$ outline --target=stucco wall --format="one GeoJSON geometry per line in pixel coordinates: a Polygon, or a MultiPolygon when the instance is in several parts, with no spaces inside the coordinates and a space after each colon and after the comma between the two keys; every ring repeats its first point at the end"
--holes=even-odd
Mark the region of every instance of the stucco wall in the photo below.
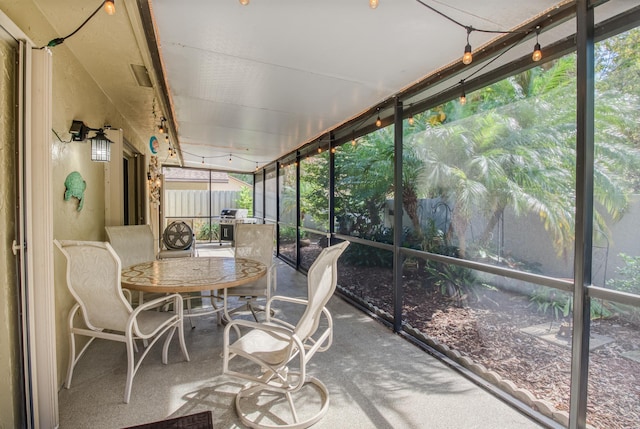
{"type": "Polygon", "coordinates": [[[15,258],[11,251],[11,244],[15,237],[15,176],[13,172],[15,168],[14,155],[15,147],[15,116],[14,112],[16,75],[15,68],[15,46],[0,38],[0,214],[0,278],[0,428],[20,428],[20,371],[21,363],[19,357],[18,326],[19,326],[15,258]]]}

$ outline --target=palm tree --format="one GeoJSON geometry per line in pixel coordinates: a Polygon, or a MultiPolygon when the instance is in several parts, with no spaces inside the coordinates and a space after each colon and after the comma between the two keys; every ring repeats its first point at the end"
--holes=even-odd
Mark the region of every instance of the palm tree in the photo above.
{"type": "MultiPolygon", "coordinates": [[[[449,236],[456,239],[462,257],[466,252],[467,229],[474,213],[485,214],[485,226],[476,244],[481,247],[486,245],[494,228],[506,209],[510,208],[517,214],[533,212],[538,214],[546,230],[552,235],[554,246],[560,255],[572,250],[574,233],[575,175],[575,132],[574,57],[569,56],[557,61],[550,67],[532,69],[472,94],[467,108],[452,107],[450,102],[443,108],[450,113],[447,122],[441,125],[431,125],[415,133],[408,139],[422,159],[428,174],[421,176],[420,189],[432,198],[439,197],[453,202],[454,211],[449,236]]],[[[621,214],[628,203],[623,182],[600,162],[596,167],[596,200],[615,219],[621,214]]],[[[603,145],[599,152],[606,151],[609,156],[608,164],[630,168],[637,163],[637,153],[633,157],[630,148],[617,142],[611,146],[603,145]]],[[[605,231],[602,214],[598,213],[596,220],[605,231]]],[[[607,127],[610,135],[619,127],[607,127]]]]}

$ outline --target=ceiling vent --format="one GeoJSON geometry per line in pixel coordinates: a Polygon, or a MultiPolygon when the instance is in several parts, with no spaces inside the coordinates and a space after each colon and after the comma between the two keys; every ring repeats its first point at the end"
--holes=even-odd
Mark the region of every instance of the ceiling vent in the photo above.
{"type": "Polygon", "coordinates": [[[152,83],[147,70],[144,66],[140,65],[130,64],[131,69],[139,86],[143,87],[147,87],[152,88],[152,83]]]}

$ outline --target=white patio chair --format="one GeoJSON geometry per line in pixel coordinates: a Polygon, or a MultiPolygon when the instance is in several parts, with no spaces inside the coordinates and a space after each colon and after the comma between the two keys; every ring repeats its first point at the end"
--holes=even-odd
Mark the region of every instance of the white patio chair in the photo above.
{"type": "Polygon", "coordinates": [[[273,296],[266,304],[266,322],[260,323],[239,319],[233,320],[224,328],[223,373],[241,378],[249,381],[235,397],[236,410],[243,423],[253,428],[305,428],[319,421],[328,410],[329,396],[326,386],[319,380],[307,374],[307,365],[316,352],[326,351],[332,344],[333,323],[331,315],[325,306],[335,290],[337,282],[337,260],[349,243],[345,242],[325,248],[308,271],[308,299],[273,296]],[[271,316],[270,312],[272,304],[278,301],[304,305],[304,312],[295,325],[271,316]],[[318,399],[305,393],[310,390],[321,397],[317,410],[308,411],[309,404],[316,404],[318,399]],[[235,369],[230,369],[230,360],[240,356],[242,364],[234,365],[235,369]],[[232,344],[230,338],[232,331],[237,335],[238,329],[242,332],[232,344]]]}
{"type": "Polygon", "coordinates": [[[276,289],[277,283],[277,272],[274,260],[275,240],[275,224],[237,224],[234,233],[235,251],[235,257],[256,260],[267,266],[267,274],[256,282],[227,289],[224,292],[225,319],[229,320],[232,313],[248,308],[255,320],[258,321],[256,311],[259,307],[255,304],[256,300],[261,299],[267,301],[276,289]],[[236,297],[245,303],[231,310],[228,310],[228,297],[236,297]]]}
{"type": "MultiPolygon", "coordinates": [[[[106,226],[105,230],[108,240],[120,259],[122,268],[124,268],[141,263],[156,260],[155,241],[150,225],[125,225],[123,226],[106,226]]],[[[173,253],[169,250],[162,251],[165,259],[169,253],[172,257],[188,257],[193,256],[191,246],[189,250],[178,250],[173,253]]],[[[152,300],[164,295],[162,294],[153,293],[151,294],[140,291],[138,293],[138,305],[142,304],[145,300],[152,300]]],[[[186,303],[188,313],[191,313],[191,300],[197,298],[192,294],[184,294],[183,299],[186,303]]],[[[189,319],[192,328],[194,327],[193,321],[189,319]]],[[[192,234],[190,228],[187,233],[191,236],[192,234]]]]}
{"type": "Polygon", "coordinates": [[[142,304],[134,310],[123,294],[120,283],[121,269],[120,260],[110,243],[83,241],[53,241],[67,259],[66,279],[68,288],[76,302],[69,314],[68,321],[70,344],[69,362],[65,386],[70,389],[74,367],[77,363],[94,339],[99,338],[125,343],[127,352],[127,375],[123,402],[129,403],[133,379],[141,363],[158,339],[167,333],[163,348],[162,361],[166,365],[169,345],[174,333],[177,328],[180,346],[184,357],[189,362],[189,358],[184,339],[183,326],[182,297],[178,294],[168,295],[142,304]],[[75,335],[90,337],[88,341],[76,357],[75,335]],[[135,339],[149,340],[149,344],[140,354],[136,362],[135,339]],[[149,310],[170,304],[176,310],[172,313],[149,310]],[[81,313],[85,327],[74,327],[75,315],[81,313]]]}
{"type": "MultiPolygon", "coordinates": [[[[140,263],[156,260],[156,256],[153,233],[151,229],[150,225],[124,225],[122,226],[106,226],[105,229],[107,239],[120,259],[122,269],[140,263]]],[[[138,294],[138,304],[142,304],[144,299],[144,292],[139,291],[138,294]]],[[[146,299],[153,299],[162,295],[153,294],[146,299]]]]}
{"type": "Polygon", "coordinates": [[[150,225],[124,225],[122,226],[106,226],[105,231],[108,240],[120,259],[122,268],[124,268],[141,263],[155,260],[156,256],[153,233],[151,229],[150,225]]]}

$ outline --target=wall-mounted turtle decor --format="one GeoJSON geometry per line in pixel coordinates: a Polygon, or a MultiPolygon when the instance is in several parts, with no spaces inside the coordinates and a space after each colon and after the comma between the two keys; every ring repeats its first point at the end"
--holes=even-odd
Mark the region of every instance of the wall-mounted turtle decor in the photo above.
{"type": "Polygon", "coordinates": [[[75,171],[68,175],[64,183],[65,187],[64,200],[69,201],[73,197],[77,198],[79,202],[78,204],[77,211],[81,211],[83,206],[84,192],[86,189],[86,181],[82,177],[79,172],[75,171]]]}

